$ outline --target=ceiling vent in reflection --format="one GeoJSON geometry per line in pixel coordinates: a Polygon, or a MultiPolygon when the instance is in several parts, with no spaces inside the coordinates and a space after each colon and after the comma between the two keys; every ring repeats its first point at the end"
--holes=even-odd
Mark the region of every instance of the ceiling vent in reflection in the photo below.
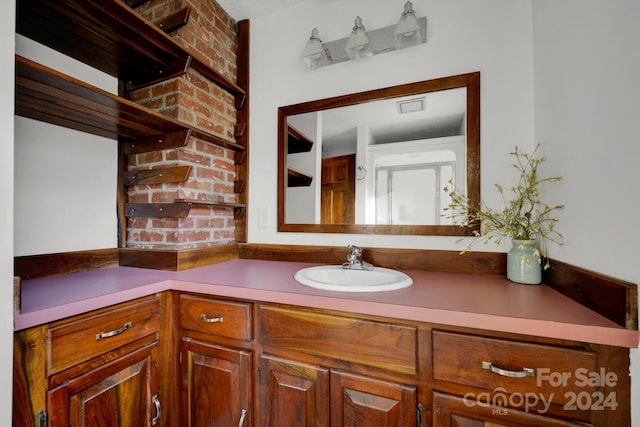
{"type": "Polygon", "coordinates": [[[426,104],[426,97],[417,98],[406,100],[396,102],[398,113],[400,114],[404,114],[416,112],[425,110],[426,104]]]}

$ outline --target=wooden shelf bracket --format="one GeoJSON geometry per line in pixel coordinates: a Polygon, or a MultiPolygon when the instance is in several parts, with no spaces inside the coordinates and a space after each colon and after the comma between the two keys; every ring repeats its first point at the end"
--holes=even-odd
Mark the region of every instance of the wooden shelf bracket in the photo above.
{"type": "Polygon", "coordinates": [[[129,171],[124,174],[124,184],[127,186],[136,185],[155,184],[166,183],[185,182],[188,178],[191,172],[192,168],[191,166],[178,166],[176,167],[165,167],[143,170],[129,171]]]}
{"type": "Polygon", "coordinates": [[[127,203],[125,206],[125,217],[160,218],[183,218],[187,217],[192,205],[191,203],[127,203]]]}
{"type": "Polygon", "coordinates": [[[173,148],[177,148],[186,146],[192,133],[190,129],[187,129],[178,131],[162,134],[140,139],[130,142],[124,142],[124,154],[127,155],[136,154],[173,148]]]}

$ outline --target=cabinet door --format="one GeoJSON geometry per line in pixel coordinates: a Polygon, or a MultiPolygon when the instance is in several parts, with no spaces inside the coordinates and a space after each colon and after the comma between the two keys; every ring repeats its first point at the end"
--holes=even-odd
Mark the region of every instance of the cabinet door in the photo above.
{"type": "Polygon", "coordinates": [[[183,425],[191,427],[207,426],[228,427],[248,426],[252,425],[251,414],[251,376],[252,369],[251,352],[221,346],[198,341],[183,337],[182,349],[183,419],[183,425]]]}
{"type": "Polygon", "coordinates": [[[260,385],[261,421],[260,426],[277,427],[329,427],[329,373],[328,369],[300,362],[286,360],[262,354],[260,364],[261,376],[260,385]]]}
{"type": "Polygon", "coordinates": [[[417,403],[415,387],[378,380],[367,377],[336,371],[331,371],[331,427],[414,427],[416,423],[416,413],[417,403]]]}
{"type": "Polygon", "coordinates": [[[47,402],[50,426],[125,427],[151,426],[159,423],[160,409],[157,393],[157,343],[153,343],[70,380],[47,392],[47,402]]]}
{"type": "Polygon", "coordinates": [[[547,417],[543,415],[490,405],[489,404],[442,393],[434,393],[433,402],[433,415],[434,425],[446,427],[509,427],[513,426],[532,427],[583,427],[591,424],[578,423],[547,417]]]}
{"type": "Polygon", "coordinates": [[[355,224],[355,155],[348,155],[338,157],[323,159],[322,162],[321,177],[322,181],[321,190],[321,224],[355,224]]]}

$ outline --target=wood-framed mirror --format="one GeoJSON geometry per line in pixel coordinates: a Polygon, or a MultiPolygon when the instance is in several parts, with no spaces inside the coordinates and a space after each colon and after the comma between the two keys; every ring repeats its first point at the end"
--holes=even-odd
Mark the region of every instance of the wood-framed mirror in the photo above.
{"type": "Polygon", "coordinates": [[[410,235],[441,235],[454,236],[471,235],[473,230],[455,223],[442,211],[448,204],[448,195],[444,189],[451,181],[458,192],[465,193],[475,205],[480,204],[480,72],[473,72],[285,106],[278,109],[278,231],[291,232],[410,235]]]}

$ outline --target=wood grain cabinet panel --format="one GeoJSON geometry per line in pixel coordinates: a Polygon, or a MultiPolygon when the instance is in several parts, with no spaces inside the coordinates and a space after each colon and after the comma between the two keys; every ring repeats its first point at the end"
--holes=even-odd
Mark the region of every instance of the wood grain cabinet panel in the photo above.
{"type": "Polygon", "coordinates": [[[110,427],[114,426],[127,427],[153,426],[159,424],[161,408],[158,398],[157,369],[157,344],[154,343],[143,348],[69,380],[47,392],[47,401],[50,427],[110,427]]]}
{"type": "Polygon", "coordinates": [[[183,425],[191,427],[204,427],[208,426],[225,427],[242,427],[252,425],[251,415],[252,373],[252,356],[251,352],[198,341],[185,337],[182,344],[183,425]]]}
{"type": "Polygon", "coordinates": [[[180,323],[183,329],[202,332],[210,335],[223,337],[246,341],[251,341],[253,337],[251,319],[251,303],[246,303],[229,301],[188,295],[180,295],[180,323]]]}
{"type": "Polygon", "coordinates": [[[47,332],[47,371],[49,375],[55,374],[80,363],[133,342],[138,339],[157,333],[160,329],[159,306],[158,298],[146,301],[130,304],[114,310],[73,320],[62,321],[51,326],[47,332]]]}
{"type": "Polygon", "coordinates": [[[411,427],[416,426],[417,391],[415,387],[358,375],[298,361],[284,359],[270,355],[262,354],[260,363],[261,377],[260,393],[261,411],[264,425],[271,427],[411,427]]]}
{"type": "Polygon", "coordinates": [[[331,401],[332,427],[363,427],[367,426],[386,427],[412,427],[416,425],[416,410],[417,406],[416,393],[416,387],[404,385],[338,371],[331,371],[331,401]]]}
{"type": "Polygon", "coordinates": [[[53,426],[153,426],[162,422],[159,392],[158,363],[159,297],[151,296],[17,332],[14,337],[14,410],[13,425],[20,426],[46,425],[53,426]]]}
{"type": "Polygon", "coordinates": [[[503,390],[507,393],[517,393],[524,396],[528,393],[539,393],[555,403],[562,405],[569,403],[580,393],[594,394],[596,388],[592,381],[587,381],[588,376],[598,372],[595,352],[554,346],[439,331],[433,331],[433,379],[457,383],[489,390],[503,390]]]}
{"type": "Polygon", "coordinates": [[[261,355],[259,396],[262,421],[269,427],[416,427],[417,394],[416,377],[418,371],[417,352],[417,327],[283,307],[260,305],[260,338],[264,350],[273,353],[261,355]]]}
{"type": "Polygon", "coordinates": [[[330,404],[329,399],[329,369],[301,362],[287,360],[272,356],[263,354],[260,359],[261,380],[260,385],[262,426],[271,427],[329,427],[330,404]]]}
{"type": "Polygon", "coordinates": [[[628,351],[611,347],[565,342],[550,343],[533,337],[530,343],[521,338],[507,339],[432,329],[432,346],[433,408],[432,415],[435,426],[585,426],[630,426],[628,358],[628,351]]]}
{"type": "Polygon", "coordinates": [[[462,398],[441,393],[434,393],[433,398],[434,426],[441,427],[510,427],[514,426],[523,427],[584,427],[592,425],[547,417],[539,414],[491,405],[483,405],[462,398]]]}
{"type": "Polygon", "coordinates": [[[322,159],[321,176],[321,224],[355,224],[355,154],[329,158],[322,159]]]}
{"type": "Polygon", "coordinates": [[[417,371],[417,327],[406,325],[372,321],[299,310],[268,306],[260,306],[260,338],[263,345],[287,349],[322,357],[341,360],[378,368],[402,374],[415,375],[417,371]]]}

